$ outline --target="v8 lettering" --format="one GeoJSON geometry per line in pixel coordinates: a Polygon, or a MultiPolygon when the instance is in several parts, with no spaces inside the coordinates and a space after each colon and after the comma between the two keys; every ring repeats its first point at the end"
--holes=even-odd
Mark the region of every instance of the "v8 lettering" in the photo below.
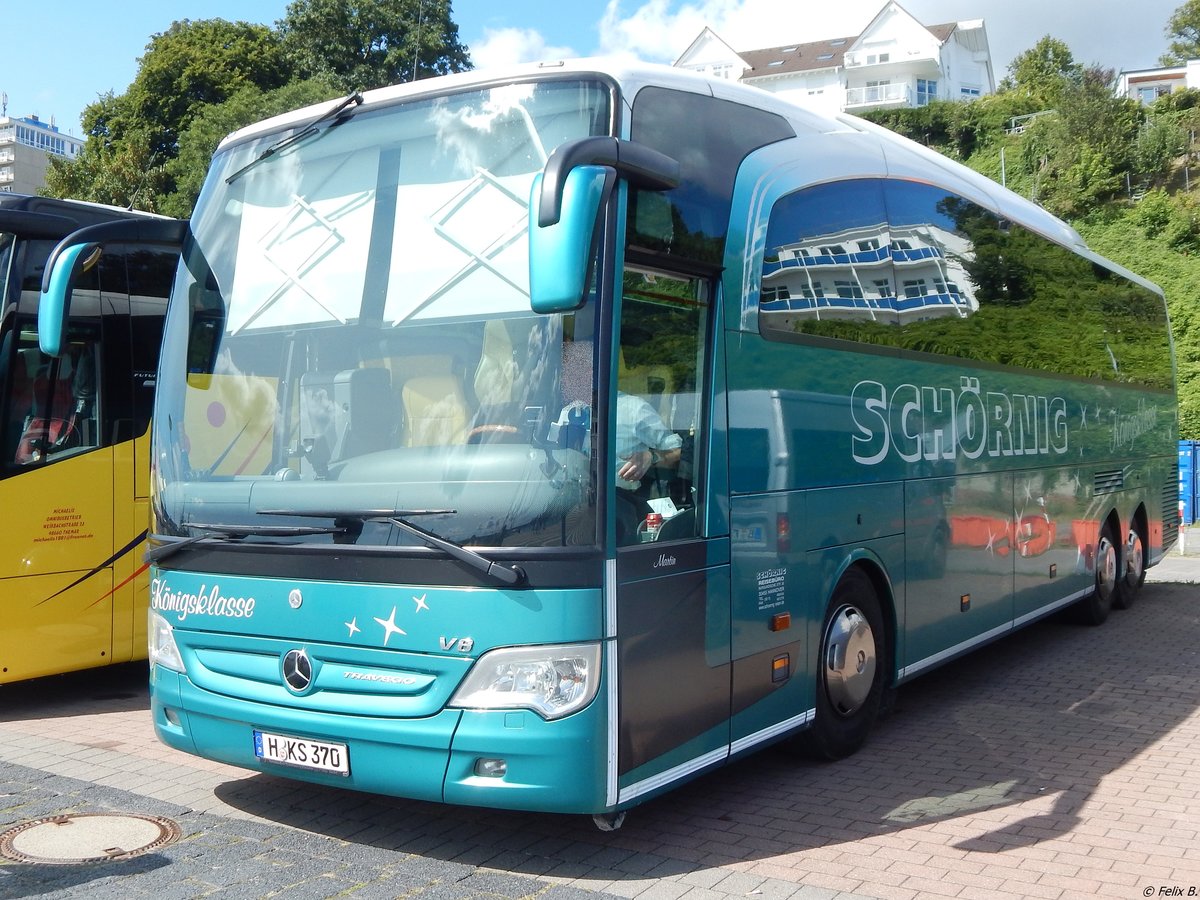
{"type": "Polygon", "coordinates": [[[473,648],[474,642],[473,638],[468,637],[464,638],[442,636],[440,639],[440,648],[444,651],[454,650],[458,652],[469,653],[473,648]]]}

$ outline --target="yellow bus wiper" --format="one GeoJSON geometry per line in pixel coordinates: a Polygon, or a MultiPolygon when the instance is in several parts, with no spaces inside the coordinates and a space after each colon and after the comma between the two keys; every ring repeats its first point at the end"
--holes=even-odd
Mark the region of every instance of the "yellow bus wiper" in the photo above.
{"type": "Polygon", "coordinates": [[[453,509],[422,509],[400,510],[374,509],[340,510],[309,510],[263,509],[258,512],[263,515],[296,516],[334,519],[335,523],[347,520],[362,522],[373,521],[386,522],[416,537],[428,545],[505,584],[516,585],[525,581],[526,575],[524,569],[516,565],[505,565],[494,561],[476,551],[425,530],[406,520],[411,517],[434,515],[452,515],[458,512],[453,509]]]}
{"type": "Polygon", "coordinates": [[[239,541],[249,536],[288,537],[330,534],[343,534],[347,531],[345,527],[241,525],[190,522],[188,526],[201,532],[180,540],[170,540],[170,536],[155,534],[150,535],[151,540],[160,541],[159,545],[146,551],[143,556],[144,562],[158,562],[189,546],[206,541],[220,542],[239,541]]]}

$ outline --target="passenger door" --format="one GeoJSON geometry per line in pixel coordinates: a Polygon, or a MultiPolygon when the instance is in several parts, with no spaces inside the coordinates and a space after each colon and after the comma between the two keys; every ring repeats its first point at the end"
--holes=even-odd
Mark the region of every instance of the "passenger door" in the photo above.
{"type": "Polygon", "coordinates": [[[705,464],[702,436],[711,379],[712,283],[702,278],[629,266],[625,273],[615,389],[615,443],[613,523],[617,534],[616,585],[619,720],[617,748],[619,799],[623,803],[724,757],[727,753],[730,685],[729,638],[730,629],[728,544],[704,536],[705,464]],[[650,463],[635,481],[626,466],[644,459],[646,448],[652,450],[650,463]]]}

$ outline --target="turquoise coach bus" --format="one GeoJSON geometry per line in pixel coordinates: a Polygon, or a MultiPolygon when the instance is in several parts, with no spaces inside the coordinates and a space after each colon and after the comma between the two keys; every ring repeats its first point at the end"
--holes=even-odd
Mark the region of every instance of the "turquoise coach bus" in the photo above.
{"type": "MultiPolygon", "coordinates": [[[[1068,226],[975,173],[854,117],[827,118],[758,90],[669,69],[584,61],[440,78],[371,92],[267,121],[235,133],[221,144],[186,235],[169,309],[154,414],[150,645],[153,723],[163,742],[190,753],[273,774],[428,801],[593,815],[602,829],[619,825],[626,809],[738,756],[784,738],[831,759],[859,748],[892,687],[1066,606],[1092,624],[1128,605],[1177,532],[1172,344],[1162,295],[1152,284],[1096,256],[1068,226]]],[[[53,272],[63,285],[86,242],[66,242],[53,272]]]]}

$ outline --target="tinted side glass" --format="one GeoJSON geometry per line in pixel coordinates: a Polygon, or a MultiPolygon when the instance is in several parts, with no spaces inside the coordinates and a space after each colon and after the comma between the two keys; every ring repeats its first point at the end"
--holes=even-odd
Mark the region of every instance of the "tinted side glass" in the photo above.
{"type": "Polygon", "coordinates": [[[780,199],[771,213],[762,277],[760,328],[765,337],[787,340],[806,333],[1000,365],[1168,389],[1172,382],[1171,357],[1165,305],[1161,296],[961,197],[929,185],[868,179],[815,186],[780,199]]]}
{"type": "Polygon", "coordinates": [[[631,124],[631,139],[677,159],[681,167],[681,185],[669,192],[633,191],[629,221],[629,241],[630,245],[714,264],[722,261],[732,199],[733,184],[741,162],[751,151],[796,134],[790,124],[779,115],[698,94],[650,87],[639,92],[634,103],[631,124]]]}

